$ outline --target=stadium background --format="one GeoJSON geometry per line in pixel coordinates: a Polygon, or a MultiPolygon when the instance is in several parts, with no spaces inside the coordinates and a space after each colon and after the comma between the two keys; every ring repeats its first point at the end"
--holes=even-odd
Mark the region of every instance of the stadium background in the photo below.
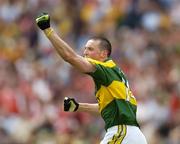
{"type": "Polygon", "coordinates": [[[35,18],[40,12],[45,11],[49,13],[52,21],[52,25],[63,39],[67,42],[80,54],[82,53],[84,44],[89,37],[95,35],[104,35],[112,42],[113,50],[112,56],[129,78],[130,85],[138,101],[138,119],[149,144],[179,144],[180,136],[180,27],[180,0],[0,0],[0,144],[98,144],[104,133],[104,124],[101,118],[84,113],[67,113],[63,112],[63,99],[65,96],[74,97],[81,102],[96,102],[94,95],[94,86],[90,78],[78,72],[61,59],[57,55],[48,40],[36,26],[35,22],[35,18]]]}

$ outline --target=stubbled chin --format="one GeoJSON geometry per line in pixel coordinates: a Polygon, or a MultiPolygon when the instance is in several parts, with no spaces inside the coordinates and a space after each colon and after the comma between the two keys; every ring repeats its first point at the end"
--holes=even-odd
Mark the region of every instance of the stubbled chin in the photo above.
{"type": "Polygon", "coordinates": [[[88,58],[96,60],[95,58],[88,56],[84,56],[84,58],[88,58]]]}

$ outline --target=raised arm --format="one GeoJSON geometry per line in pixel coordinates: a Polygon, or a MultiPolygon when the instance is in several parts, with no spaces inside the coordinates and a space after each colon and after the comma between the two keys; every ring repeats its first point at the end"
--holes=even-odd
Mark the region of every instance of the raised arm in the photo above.
{"type": "Polygon", "coordinates": [[[91,72],[95,70],[95,66],[92,64],[85,58],[77,54],[66,42],[61,39],[53,29],[53,28],[50,27],[50,16],[46,13],[44,13],[42,14],[36,18],[36,22],[40,29],[44,31],[45,34],[52,44],[56,50],[59,55],[67,62],[69,63],[76,68],[82,72],[91,72]]]}

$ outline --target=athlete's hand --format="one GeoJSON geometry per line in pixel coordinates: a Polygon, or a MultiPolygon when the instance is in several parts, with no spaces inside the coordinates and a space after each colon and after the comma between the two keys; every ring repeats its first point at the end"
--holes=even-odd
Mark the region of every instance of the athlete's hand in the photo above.
{"type": "Polygon", "coordinates": [[[36,19],[36,23],[41,30],[44,30],[50,27],[50,17],[48,13],[43,13],[39,15],[36,19]]]}
{"type": "Polygon", "coordinates": [[[75,100],[74,98],[65,97],[64,100],[64,111],[68,111],[72,112],[77,111],[77,110],[79,106],[79,105],[75,100]]]}

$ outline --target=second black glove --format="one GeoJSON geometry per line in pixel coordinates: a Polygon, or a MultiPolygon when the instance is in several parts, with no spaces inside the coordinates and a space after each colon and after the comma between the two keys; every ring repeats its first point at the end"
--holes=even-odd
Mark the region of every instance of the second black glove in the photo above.
{"type": "Polygon", "coordinates": [[[79,106],[79,105],[75,100],[74,98],[65,97],[64,100],[64,111],[68,111],[72,112],[77,111],[77,110],[79,106]]]}

